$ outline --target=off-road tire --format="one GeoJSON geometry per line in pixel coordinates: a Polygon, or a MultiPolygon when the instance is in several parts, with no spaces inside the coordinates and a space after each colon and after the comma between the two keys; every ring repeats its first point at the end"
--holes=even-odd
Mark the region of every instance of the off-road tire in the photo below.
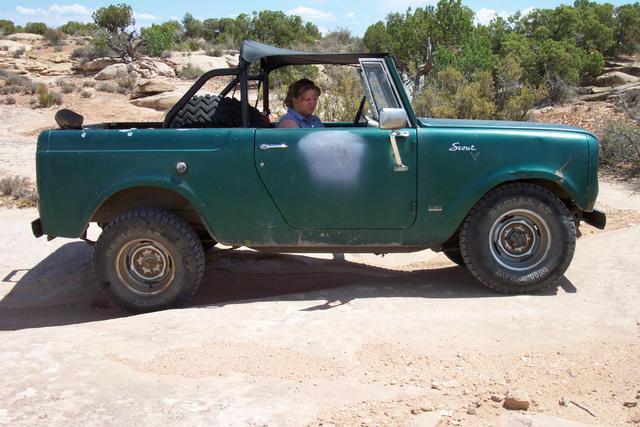
{"type": "Polygon", "coordinates": [[[173,212],[160,209],[140,208],[122,214],[109,224],[102,233],[95,247],[93,264],[97,282],[109,290],[110,295],[116,304],[131,312],[146,312],[180,306],[189,301],[197,290],[203,278],[205,259],[202,245],[196,233],[187,222],[173,212]]]}
{"type": "MultiPolygon", "coordinates": [[[[203,128],[232,127],[241,127],[241,102],[234,98],[215,96],[209,94],[202,96],[194,96],[177,112],[171,120],[169,128],[203,128]]],[[[264,117],[260,111],[249,105],[248,112],[248,123],[249,127],[265,127],[264,117]]]]}
{"type": "Polygon", "coordinates": [[[576,230],[574,222],[568,209],[551,191],[536,185],[525,183],[515,183],[504,185],[493,190],[487,194],[476,204],[463,223],[460,233],[460,248],[465,264],[474,277],[486,286],[499,292],[516,294],[536,292],[554,286],[569,266],[575,250],[576,230]]]}

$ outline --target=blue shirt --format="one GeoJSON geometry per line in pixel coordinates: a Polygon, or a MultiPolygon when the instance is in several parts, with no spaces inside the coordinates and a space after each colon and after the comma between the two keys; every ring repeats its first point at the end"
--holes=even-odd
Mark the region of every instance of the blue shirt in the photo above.
{"type": "Polygon", "coordinates": [[[281,122],[288,119],[296,122],[300,128],[320,128],[324,126],[318,116],[312,115],[308,118],[304,117],[293,109],[294,108],[289,107],[286,114],[281,117],[279,123],[283,123],[281,122]]]}

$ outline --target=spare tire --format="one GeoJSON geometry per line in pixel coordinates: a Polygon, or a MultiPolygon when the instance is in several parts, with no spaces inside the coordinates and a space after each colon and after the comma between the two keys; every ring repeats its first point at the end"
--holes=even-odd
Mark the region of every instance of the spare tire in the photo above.
{"type": "MultiPolygon", "coordinates": [[[[169,127],[174,128],[233,127],[242,127],[241,114],[241,103],[238,99],[214,96],[208,94],[203,96],[195,96],[175,114],[170,123],[169,127]]],[[[260,111],[253,107],[249,106],[248,111],[248,127],[265,127],[264,117],[260,111]]]]}

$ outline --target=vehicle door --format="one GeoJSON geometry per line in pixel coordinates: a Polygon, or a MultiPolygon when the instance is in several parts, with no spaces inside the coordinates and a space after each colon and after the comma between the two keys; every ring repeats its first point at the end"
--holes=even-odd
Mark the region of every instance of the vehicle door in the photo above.
{"type": "MultiPolygon", "coordinates": [[[[263,182],[284,219],[293,228],[321,228],[399,229],[409,227],[416,218],[417,162],[416,129],[407,127],[406,120],[402,128],[389,130],[376,127],[333,127],[306,129],[257,129],[255,141],[255,165],[263,182]]],[[[402,109],[402,104],[383,59],[361,59],[362,72],[374,116],[369,121],[374,122],[382,108],[402,109]]]]}

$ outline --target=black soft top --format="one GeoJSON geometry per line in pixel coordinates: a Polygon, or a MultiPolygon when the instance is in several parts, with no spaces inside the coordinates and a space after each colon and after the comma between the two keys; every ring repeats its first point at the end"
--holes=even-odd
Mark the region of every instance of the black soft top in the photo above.
{"type": "Polygon", "coordinates": [[[272,46],[250,40],[246,40],[241,43],[240,54],[241,60],[249,63],[261,60],[261,67],[266,71],[270,71],[286,65],[329,64],[357,64],[359,58],[381,58],[390,54],[386,53],[314,53],[285,49],[272,46]]]}

